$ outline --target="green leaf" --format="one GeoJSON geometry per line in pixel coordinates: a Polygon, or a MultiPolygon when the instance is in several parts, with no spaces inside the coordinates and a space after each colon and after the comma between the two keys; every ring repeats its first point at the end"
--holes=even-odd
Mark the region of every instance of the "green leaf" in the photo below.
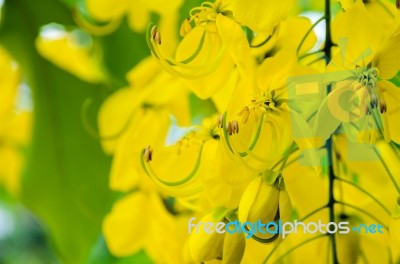
{"type": "MultiPolygon", "coordinates": [[[[91,97],[98,103],[93,106],[98,107],[102,99],[101,95],[105,87],[91,85],[83,82],[53,65],[39,56],[34,46],[34,41],[42,25],[52,22],[63,24],[73,24],[70,12],[63,4],[57,1],[45,0],[39,2],[33,1],[14,0],[5,2],[4,11],[4,19],[1,30],[0,41],[7,48],[22,67],[26,80],[33,91],[34,111],[34,118],[33,139],[22,184],[22,203],[38,216],[50,233],[54,245],[59,256],[63,263],[85,263],[91,248],[101,231],[101,223],[104,216],[109,210],[112,200],[112,195],[108,187],[108,175],[110,163],[110,158],[104,156],[97,140],[90,137],[84,129],[80,120],[80,110],[85,99],[91,97]]],[[[88,118],[95,124],[96,113],[91,113],[88,118]]]]}

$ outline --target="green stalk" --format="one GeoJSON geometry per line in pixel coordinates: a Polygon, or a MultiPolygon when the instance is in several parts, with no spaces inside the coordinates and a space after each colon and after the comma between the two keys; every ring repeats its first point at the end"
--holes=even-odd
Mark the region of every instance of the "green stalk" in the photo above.
{"type": "MultiPolygon", "coordinates": [[[[332,164],[333,164],[332,149],[333,144],[331,136],[327,141],[326,145],[328,157],[329,174],[328,199],[329,219],[330,223],[335,221],[335,216],[334,207],[335,203],[334,192],[334,183],[335,177],[332,164]]],[[[331,34],[331,17],[330,0],[325,0],[325,16],[324,14],[325,20],[325,44],[324,49],[326,64],[330,62],[332,56],[331,51],[333,44],[331,34]]],[[[337,247],[335,237],[335,233],[329,235],[331,241],[332,253],[332,264],[338,264],[337,253],[337,247]]],[[[328,95],[331,90],[331,86],[329,84],[327,89],[328,95]]]]}

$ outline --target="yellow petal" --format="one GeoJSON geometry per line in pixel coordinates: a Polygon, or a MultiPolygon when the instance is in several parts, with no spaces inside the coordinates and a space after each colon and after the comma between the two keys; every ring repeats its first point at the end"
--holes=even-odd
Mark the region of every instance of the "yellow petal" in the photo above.
{"type": "Polygon", "coordinates": [[[103,222],[103,233],[108,247],[112,254],[116,256],[128,256],[133,254],[141,248],[147,232],[147,216],[148,208],[146,195],[140,192],[135,192],[121,199],[114,204],[112,210],[105,218],[103,222]]]}
{"type": "Polygon", "coordinates": [[[102,21],[107,21],[112,20],[119,17],[123,15],[127,8],[128,0],[120,0],[116,1],[108,0],[86,0],[86,7],[89,13],[95,20],[102,21]]]}
{"type": "Polygon", "coordinates": [[[240,234],[236,232],[233,234],[226,233],[223,248],[223,254],[222,263],[225,264],[240,264],[245,250],[246,240],[244,234],[240,234]]]}
{"type": "Polygon", "coordinates": [[[216,22],[219,33],[225,48],[226,48],[234,62],[243,76],[246,76],[246,78],[251,78],[251,71],[252,62],[250,54],[251,54],[249,45],[244,33],[240,26],[237,23],[221,14],[217,16],[216,22]]]}
{"type": "Polygon", "coordinates": [[[273,1],[244,0],[243,0],[238,0],[233,3],[232,9],[234,18],[242,24],[247,26],[254,31],[259,32],[267,31],[265,32],[272,32],[273,28],[282,20],[287,17],[291,9],[295,5],[295,1],[291,0],[273,1]]]}
{"type": "Polygon", "coordinates": [[[357,64],[361,66],[366,66],[372,59],[373,55],[377,53],[383,39],[382,25],[368,12],[362,2],[363,1],[357,1],[353,6],[344,12],[337,15],[333,22],[333,39],[339,44],[340,48],[344,55],[342,64],[353,66],[357,64]]]}
{"type": "Polygon", "coordinates": [[[114,153],[115,145],[119,136],[126,131],[132,121],[133,111],[137,108],[140,101],[136,96],[137,94],[135,90],[130,88],[124,88],[117,91],[106,99],[99,111],[98,119],[99,133],[101,137],[106,139],[101,141],[104,151],[109,154],[114,153]]]}
{"type": "Polygon", "coordinates": [[[137,112],[135,116],[135,125],[132,125],[130,128],[119,140],[116,147],[110,173],[110,188],[113,190],[122,191],[126,192],[139,185],[144,183],[149,178],[144,172],[141,166],[141,160],[142,150],[149,144],[153,149],[163,145],[170,123],[168,112],[150,110],[144,111],[142,110],[137,112]],[[154,123],[157,123],[157,129],[152,129],[154,123]]]}
{"type": "Polygon", "coordinates": [[[133,31],[138,32],[144,32],[150,19],[151,15],[150,11],[144,1],[138,0],[140,1],[132,1],[128,4],[127,8],[128,20],[129,25],[133,31]]]}
{"type": "Polygon", "coordinates": [[[45,38],[44,36],[39,36],[36,40],[35,44],[38,51],[42,56],[56,65],[61,68],[88,82],[97,83],[103,81],[105,78],[105,74],[102,69],[100,63],[99,58],[94,56],[91,47],[82,46],[78,43],[74,34],[65,32],[59,37],[54,39],[45,38]]]}
{"type": "Polygon", "coordinates": [[[0,88],[1,86],[0,93],[0,118],[3,114],[11,112],[14,107],[16,102],[18,87],[21,80],[20,70],[19,70],[18,66],[14,60],[10,56],[6,50],[0,47],[0,88]]]}
{"type": "Polygon", "coordinates": [[[215,224],[217,222],[214,218],[212,213],[205,216],[199,221],[203,223],[198,233],[193,229],[189,239],[189,247],[191,256],[193,260],[198,263],[215,259],[223,257],[223,248],[225,233],[220,234],[215,231],[211,234],[206,233],[204,229],[204,222],[211,222],[215,224]]]}
{"type": "Polygon", "coordinates": [[[391,79],[396,75],[400,68],[400,26],[396,33],[387,40],[376,56],[374,60],[376,66],[379,70],[379,74],[382,79],[391,79]]]}
{"type": "Polygon", "coordinates": [[[384,127],[385,133],[388,133],[388,138],[399,144],[400,142],[400,123],[397,121],[400,120],[400,107],[398,102],[400,101],[400,88],[396,87],[393,83],[385,80],[378,82],[378,86],[382,93],[387,106],[387,112],[382,114],[382,118],[387,120],[387,122],[384,122],[384,127]]]}

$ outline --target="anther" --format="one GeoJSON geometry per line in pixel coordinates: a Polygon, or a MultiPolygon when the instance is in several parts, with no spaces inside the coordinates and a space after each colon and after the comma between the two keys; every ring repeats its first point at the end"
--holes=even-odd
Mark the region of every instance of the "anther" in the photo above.
{"type": "Polygon", "coordinates": [[[232,135],[233,130],[232,132],[232,126],[231,122],[228,122],[227,125],[227,131],[229,135],[232,135]]]}
{"type": "Polygon", "coordinates": [[[153,151],[150,147],[150,145],[147,145],[144,151],[144,158],[146,162],[150,162],[152,159],[152,155],[153,151]]]}
{"type": "Polygon", "coordinates": [[[376,95],[374,94],[372,94],[371,97],[371,101],[370,103],[372,108],[374,108],[378,106],[378,100],[376,95]]]}
{"type": "Polygon", "coordinates": [[[217,119],[217,127],[219,128],[223,128],[223,115],[219,115],[217,119]]]}
{"type": "Polygon", "coordinates": [[[157,25],[154,25],[151,30],[151,36],[154,38],[157,31],[157,25]]]}
{"type": "Polygon", "coordinates": [[[380,100],[380,105],[379,103],[380,107],[380,113],[386,113],[387,111],[387,105],[385,101],[384,100],[380,100]]]}
{"type": "Polygon", "coordinates": [[[160,45],[161,45],[161,37],[160,32],[157,31],[154,36],[154,40],[160,45]]]}
{"type": "Polygon", "coordinates": [[[239,125],[237,121],[235,120],[234,120],[231,122],[232,126],[232,132],[233,134],[237,134],[239,131],[239,125]]]}
{"type": "Polygon", "coordinates": [[[396,3],[397,10],[398,9],[400,9],[400,0],[397,0],[396,3]]]}

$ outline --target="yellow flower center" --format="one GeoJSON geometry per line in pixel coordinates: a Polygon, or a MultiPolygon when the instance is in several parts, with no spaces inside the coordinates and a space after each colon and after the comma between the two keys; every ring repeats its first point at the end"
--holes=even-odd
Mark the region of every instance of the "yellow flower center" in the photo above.
{"type": "Polygon", "coordinates": [[[275,97],[275,93],[276,92],[273,91],[265,93],[262,96],[256,99],[252,99],[250,104],[244,107],[238,114],[238,115],[242,117],[242,122],[245,123],[247,122],[250,116],[252,116],[255,122],[256,121],[258,120],[260,115],[265,113],[267,112],[276,111],[280,110],[278,108],[280,104],[278,100],[275,97]]]}
{"type": "Polygon", "coordinates": [[[379,70],[375,67],[368,66],[366,67],[361,67],[357,66],[355,72],[356,77],[359,82],[365,86],[370,87],[376,87],[376,83],[378,79],[379,75],[379,70]]]}

